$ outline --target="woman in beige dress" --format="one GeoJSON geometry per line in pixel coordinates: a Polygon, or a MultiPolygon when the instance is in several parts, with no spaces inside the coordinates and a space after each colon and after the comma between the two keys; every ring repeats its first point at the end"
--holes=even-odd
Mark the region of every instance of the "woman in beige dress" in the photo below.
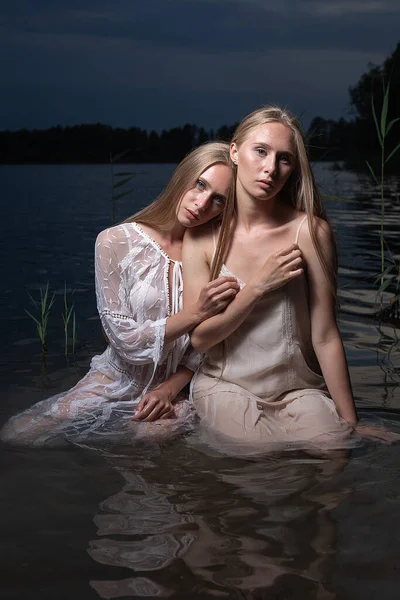
{"type": "Polygon", "coordinates": [[[292,114],[277,107],[267,107],[249,114],[236,129],[230,148],[232,161],[236,169],[236,204],[226,208],[221,226],[207,225],[187,232],[184,240],[183,260],[185,291],[184,302],[192,303],[206,282],[220,275],[235,276],[242,289],[224,311],[204,321],[193,329],[191,337],[193,347],[206,355],[191,387],[194,403],[206,431],[226,443],[239,443],[250,449],[294,444],[338,447],[350,445],[361,437],[354,432],[390,441],[390,435],[381,430],[358,425],[345,355],[335,318],[336,300],[336,252],[332,234],[308,160],[299,124],[292,114]]]}

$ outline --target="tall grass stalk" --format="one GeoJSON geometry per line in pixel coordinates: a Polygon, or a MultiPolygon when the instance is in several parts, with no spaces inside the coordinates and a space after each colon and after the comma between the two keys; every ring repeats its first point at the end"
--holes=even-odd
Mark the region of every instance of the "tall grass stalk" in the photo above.
{"type": "Polygon", "coordinates": [[[49,290],[49,281],[44,288],[40,288],[40,302],[36,301],[28,292],[28,294],[35,308],[39,310],[39,316],[38,318],[25,309],[25,311],[35,323],[40,340],[41,341],[42,353],[43,359],[47,353],[47,331],[49,315],[55,301],[55,293],[50,297],[49,290]]]}
{"type": "Polygon", "coordinates": [[[385,228],[385,199],[384,194],[385,172],[385,165],[394,155],[400,149],[400,143],[386,156],[385,142],[388,135],[393,126],[400,118],[392,119],[389,123],[387,120],[390,86],[390,81],[385,89],[384,83],[384,92],[382,108],[379,121],[376,112],[373,97],[371,99],[371,104],[373,117],[377,136],[381,148],[380,159],[380,172],[379,179],[368,160],[366,163],[373,178],[380,190],[380,203],[381,207],[380,216],[380,246],[381,272],[377,279],[380,280],[380,287],[378,293],[381,297],[381,310],[383,306],[383,293],[390,284],[395,275],[390,275],[389,279],[384,279],[396,265],[391,265],[385,270],[385,248],[386,244],[384,226],[385,228]]]}
{"type": "Polygon", "coordinates": [[[76,320],[75,316],[74,303],[69,306],[68,302],[67,293],[66,283],[65,282],[64,291],[64,311],[62,315],[64,326],[64,354],[66,358],[68,355],[69,327],[72,318],[71,327],[72,325],[72,353],[74,354],[75,350],[76,340],[76,320]]]}
{"type": "Polygon", "coordinates": [[[72,321],[72,354],[75,354],[76,342],[76,318],[75,311],[73,312],[72,321]]]}
{"type": "Polygon", "coordinates": [[[134,190],[131,188],[127,190],[121,191],[120,188],[130,182],[136,175],[136,173],[128,172],[124,171],[120,172],[115,172],[115,165],[120,159],[129,154],[130,150],[123,151],[124,152],[114,155],[110,152],[110,162],[111,174],[112,190],[111,213],[111,225],[115,224],[116,203],[120,199],[131,193],[134,190]]]}

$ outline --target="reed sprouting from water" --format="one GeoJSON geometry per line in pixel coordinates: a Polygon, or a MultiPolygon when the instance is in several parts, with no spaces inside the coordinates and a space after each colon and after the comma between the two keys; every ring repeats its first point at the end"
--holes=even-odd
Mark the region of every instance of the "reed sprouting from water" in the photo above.
{"type": "Polygon", "coordinates": [[[25,308],[25,311],[35,323],[41,344],[43,360],[46,358],[47,352],[47,331],[49,315],[55,301],[55,296],[53,293],[50,297],[49,288],[49,281],[44,288],[40,288],[40,301],[35,301],[31,294],[28,294],[35,308],[39,313],[37,317],[27,310],[25,308]]]}
{"type": "Polygon", "coordinates": [[[112,184],[111,211],[111,216],[110,220],[112,226],[115,222],[116,205],[118,200],[130,194],[133,190],[132,188],[122,191],[120,188],[130,182],[136,175],[135,173],[125,171],[119,172],[114,172],[115,165],[120,159],[129,154],[130,150],[127,150],[123,152],[115,155],[110,153],[111,180],[112,184]]]}
{"type": "Polygon", "coordinates": [[[67,292],[66,284],[65,282],[64,291],[64,310],[62,316],[64,327],[64,353],[65,357],[68,357],[69,341],[69,330],[71,324],[71,344],[72,354],[76,353],[75,352],[76,338],[76,318],[75,314],[74,303],[69,306],[67,292]]]}
{"type": "MultiPolygon", "coordinates": [[[[46,286],[39,288],[40,296],[40,300],[36,300],[28,293],[30,299],[38,314],[36,316],[26,309],[24,310],[34,322],[36,327],[41,344],[43,364],[46,364],[47,352],[47,335],[50,313],[55,302],[55,294],[50,294],[49,281],[46,286]]],[[[71,348],[71,354],[75,354],[77,328],[75,308],[74,303],[69,303],[66,282],[64,288],[63,307],[62,318],[63,322],[64,344],[64,354],[67,359],[69,352],[71,348]]]]}

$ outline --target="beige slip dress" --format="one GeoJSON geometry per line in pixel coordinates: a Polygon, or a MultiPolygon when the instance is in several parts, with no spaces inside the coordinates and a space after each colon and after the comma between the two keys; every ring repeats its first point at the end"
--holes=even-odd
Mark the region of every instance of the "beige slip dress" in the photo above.
{"type": "MultiPolygon", "coordinates": [[[[353,430],[337,413],[333,400],[329,397],[312,344],[307,280],[305,274],[263,297],[237,330],[207,353],[192,385],[192,395],[195,407],[204,427],[228,439],[259,445],[282,443],[315,441],[337,447],[350,438],[353,430]]],[[[300,230],[307,218],[303,217],[297,229],[294,241],[298,242],[300,230]]],[[[220,274],[235,276],[224,264],[220,274]]],[[[246,284],[237,278],[242,289],[246,284]]]]}

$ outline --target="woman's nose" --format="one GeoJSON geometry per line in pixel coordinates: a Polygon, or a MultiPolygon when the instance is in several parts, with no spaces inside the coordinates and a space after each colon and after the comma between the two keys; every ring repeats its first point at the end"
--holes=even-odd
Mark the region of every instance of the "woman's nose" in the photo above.
{"type": "Polygon", "coordinates": [[[264,167],[264,171],[270,174],[271,174],[275,173],[276,169],[276,157],[269,155],[266,159],[264,167]]]}
{"type": "Polygon", "coordinates": [[[205,197],[197,198],[195,202],[195,206],[200,210],[202,210],[206,208],[209,199],[208,196],[203,196],[205,197]]]}

